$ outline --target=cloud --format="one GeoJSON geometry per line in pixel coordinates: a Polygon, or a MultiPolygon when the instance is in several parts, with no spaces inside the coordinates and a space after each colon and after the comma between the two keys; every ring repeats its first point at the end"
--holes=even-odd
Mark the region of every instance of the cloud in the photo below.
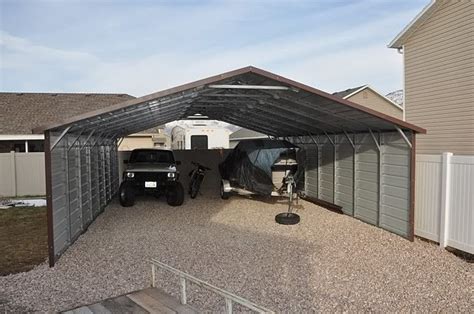
{"type": "MultiPolygon", "coordinates": [[[[123,39],[126,45],[140,44],[140,55],[106,53],[95,48],[82,50],[57,48],[5,32],[0,32],[2,90],[13,88],[34,91],[115,92],[123,92],[139,96],[211,75],[249,65],[254,65],[328,91],[332,91],[366,83],[370,83],[384,92],[399,88],[401,84],[401,58],[396,52],[386,48],[387,31],[414,14],[411,10],[354,23],[351,27],[341,27],[330,21],[336,16],[344,17],[358,11],[368,9],[374,4],[370,1],[361,1],[347,5],[331,6],[303,16],[294,26],[283,18],[277,21],[274,10],[281,2],[213,2],[204,7],[180,8],[161,7],[157,10],[140,10],[136,8],[128,14],[140,21],[150,21],[149,26],[155,28],[138,32],[139,25],[127,32],[118,18],[104,21],[110,31],[119,27],[118,31],[124,30],[123,39]],[[258,27],[273,27],[279,32],[262,33],[258,27]],[[140,38],[128,38],[134,34],[140,38]],[[163,37],[172,34],[173,39],[163,37]],[[256,35],[252,38],[252,27],[256,35]],[[41,80],[35,79],[41,74],[41,80]]],[[[104,38],[103,43],[97,42],[103,48],[111,39],[104,38]]],[[[306,2],[295,1],[294,6],[303,6],[306,2]]]]}
{"type": "Polygon", "coordinates": [[[35,66],[39,63],[44,63],[48,64],[55,63],[61,63],[61,66],[70,67],[79,67],[84,64],[92,64],[100,61],[94,56],[90,54],[81,52],[57,49],[41,45],[37,45],[26,39],[12,35],[4,31],[0,31],[0,37],[1,57],[2,61],[1,65],[1,70],[29,68],[35,66]]]}

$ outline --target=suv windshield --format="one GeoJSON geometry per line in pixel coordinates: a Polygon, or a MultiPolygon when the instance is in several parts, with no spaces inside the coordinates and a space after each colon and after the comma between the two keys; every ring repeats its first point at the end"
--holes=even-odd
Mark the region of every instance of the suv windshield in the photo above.
{"type": "Polygon", "coordinates": [[[132,163],[174,163],[174,159],[173,155],[171,151],[149,150],[133,150],[129,162],[132,163]]]}

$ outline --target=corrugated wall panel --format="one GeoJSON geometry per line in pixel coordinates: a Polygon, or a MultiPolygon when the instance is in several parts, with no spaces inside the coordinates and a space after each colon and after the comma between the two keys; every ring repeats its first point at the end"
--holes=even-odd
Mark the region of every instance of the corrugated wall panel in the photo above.
{"type": "MultiPolygon", "coordinates": [[[[54,251],[55,255],[58,255],[66,249],[69,244],[69,240],[70,230],[68,206],[67,207],[68,200],[66,184],[67,179],[66,170],[66,152],[65,141],[61,140],[51,152],[51,183],[52,197],[51,195],[53,210],[53,221],[54,237],[53,235],[54,251]]],[[[59,134],[52,134],[51,137],[52,143],[58,138],[59,134]]]]}
{"type": "Polygon", "coordinates": [[[305,191],[308,196],[317,198],[319,197],[318,193],[319,189],[318,190],[319,185],[318,180],[318,148],[316,144],[305,145],[306,153],[306,157],[305,168],[306,166],[305,175],[305,191]]]}
{"type": "Polygon", "coordinates": [[[91,179],[92,187],[91,185],[92,204],[93,218],[95,219],[100,212],[100,202],[99,179],[99,163],[98,148],[99,147],[95,146],[91,148],[91,162],[90,160],[91,168],[91,179]]]}
{"type": "Polygon", "coordinates": [[[320,169],[319,173],[320,177],[319,184],[319,198],[325,201],[329,202],[334,203],[334,148],[327,138],[322,137],[318,140],[321,145],[319,147],[319,161],[320,169]]]}
{"type": "Polygon", "coordinates": [[[349,215],[353,215],[353,170],[354,150],[347,138],[343,135],[336,136],[336,181],[335,204],[341,206],[344,213],[349,215]]]}
{"type": "MultiPolygon", "coordinates": [[[[97,138],[91,138],[89,143],[85,143],[86,137],[73,134],[66,134],[57,144],[51,152],[51,196],[54,255],[56,258],[63,253],[71,243],[73,243],[109,202],[118,189],[118,184],[112,184],[112,177],[118,178],[118,173],[116,167],[117,161],[111,159],[116,157],[116,143],[109,140],[99,146],[90,144],[97,142],[97,138]]],[[[52,133],[50,142],[54,143],[61,133],[52,133]]]]}
{"type": "Polygon", "coordinates": [[[82,149],[80,153],[81,177],[81,189],[82,197],[81,195],[82,209],[82,214],[83,226],[86,227],[92,222],[92,204],[90,198],[91,198],[90,191],[90,172],[89,153],[89,148],[83,147],[83,149],[81,144],[82,149]]]}
{"type": "MultiPolygon", "coordinates": [[[[75,145],[69,149],[68,153],[68,163],[67,161],[68,168],[69,200],[70,227],[71,233],[71,243],[81,234],[82,228],[82,214],[80,206],[79,193],[80,180],[79,176],[78,167],[78,150],[77,145],[75,145]]],[[[69,145],[73,144],[70,141],[69,145]]],[[[65,136],[68,138],[70,136],[65,136]]]]}
{"type": "MultiPolygon", "coordinates": [[[[399,133],[383,133],[381,151],[382,149],[382,169],[381,173],[382,177],[382,195],[379,225],[383,228],[406,237],[409,233],[410,197],[410,158],[411,150],[399,133]]],[[[407,133],[409,139],[411,135],[407,133]]]]}
{"type": "Polygon", "coordinates": [[[354,216],[362,220],[375,225],[377,224],[378,216],[378,153],[376,145],[370,135],[371,134],[357,134],[355,137],[356,152],[357,151],[355,164],[356,186],[356,195],[355,199],[356,205],[354,212],[354,216]]]}

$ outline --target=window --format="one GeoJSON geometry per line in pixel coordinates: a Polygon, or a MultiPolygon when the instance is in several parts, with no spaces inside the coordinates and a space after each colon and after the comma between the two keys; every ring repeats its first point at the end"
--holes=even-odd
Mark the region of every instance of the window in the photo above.
{"type": "Polygon", "coordinates": [[[0,152],[2,153],[6,153],[11,151],[20,152],[25,152],[25,141],[0,141],[0,152]]]}
{"type": "Polygon", "coordinates": [[[44,150],[44,141],[40,140],[29,140],[28,143],[28,151],[31,152],[43,152],[44,150]]]}
{"type": "Polygon", "coordinates": [[[208,136],[206,135],[192,135],[191,138],[191,149],[208,149],[208,136]]]}

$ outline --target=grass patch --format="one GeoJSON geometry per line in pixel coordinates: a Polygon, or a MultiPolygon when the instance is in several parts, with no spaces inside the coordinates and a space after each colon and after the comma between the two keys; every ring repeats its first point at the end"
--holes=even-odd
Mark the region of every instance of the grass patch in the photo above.
{"type": "Polygon", "coordinates": [[[34,266],[44,262],[48,255],[47,242],[47,228],[46,207],[15,207],[6,209],[0,209],[0,253],[0,275],[2,276],[13,273],[27,271],[33,268],[34,266]]]}

